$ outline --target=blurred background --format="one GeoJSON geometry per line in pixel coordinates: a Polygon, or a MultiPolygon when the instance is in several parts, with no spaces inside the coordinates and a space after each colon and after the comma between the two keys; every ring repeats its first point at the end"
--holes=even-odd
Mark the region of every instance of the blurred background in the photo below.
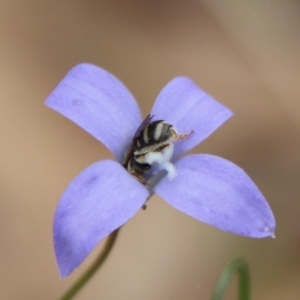
{"type": "MultiPolygon", "coordinates": [[[[1,137],[0,179],[0,299],[26,300],[39,299],[49,300],[58,298],[87,268],[102,248],[102,242],[88,259],[67,279],[59,279],[52,243],[52,220],[56,204],[65,187],[80,171],[95,161],[113,157],[100,143],[73,123],[42,105],[45,99],[72,66],[82,62],[90,62],[105,68],[126,84],[140,105],[144,116],[148,114],[157,95],[167,82],[179,75],[188,76],[207,92],[234,111],[235,116],[193,151],[218,155],[231,160],[246,170],[267,198],[277,220],[276,239],[248,239],[223,232],[199,222],[175,210],[158,197],[151,198],[146,211],[140,211],[122,230],[113,252],[101,270],[76,299],[142,300],[189,300],[208,299],[223,268],[232,257],[242,254],[248,261],[251,267],[253,299],[300,299],[300,138],[300,55],[300,3],[295,0],[224,0],[124,0],[75,0],[71,1],[1,0],[0,5],[0,130],[1,137]]],[[[234,280],[225,299],[237,299],[236,284],[234,280]]]]}

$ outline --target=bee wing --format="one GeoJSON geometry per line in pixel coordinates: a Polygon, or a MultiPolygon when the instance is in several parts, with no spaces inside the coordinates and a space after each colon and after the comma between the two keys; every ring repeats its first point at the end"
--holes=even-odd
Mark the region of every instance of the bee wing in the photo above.
{"type": "Polygon", "coordinates": [[[150,123],[150,122],[154,116],[155,115],[152,115],[148,114],[148,115],[141,124],[138,128],[133,138],[133,140],[138,137],[148,123],[150,123]]]}
{"type": "Polygon", "coordinates": [[[140,125],[136,131],[134,137],[133,137],[131,146],[127,153],[125,160],[125,162],[123,164],[124,167],[127,168],[127,166],[132,156],[133,155],[135,142],[137,138],[143,130],[145,127],[151,120],[154,116],[155,115],[152,115],[148,114],[146,118],[144,120],[140,125]]]}

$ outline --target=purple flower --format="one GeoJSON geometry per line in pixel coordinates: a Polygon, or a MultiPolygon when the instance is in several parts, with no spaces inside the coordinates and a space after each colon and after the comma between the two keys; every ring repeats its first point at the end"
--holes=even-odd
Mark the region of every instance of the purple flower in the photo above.
{"type": "MultiPolygon", "coordinates": [[[[133,136],[142,122],[142,118],[137,103],[123,84],[116,78],[106,71],[90,64],[81,64],[72,69],[46,100],[46,105],[70,119],[104,144],[115,156],[117,160],[105,160],[94,163],[79,174],[69,185],[61,197],[56,210],[54,220],[54,247],[61,276],[67,276],[81,263],[99,242],[113,231],[128,221],[144,204],[151,192],[135,178],[129,174],[122,165],[127,150],[131,145],[133,136]]],[[[164,120],[176,127],[179,133],[195,132],[188,138],[175,143],[173,160],[178,176],[171,181],[165,176],[153,187],[154,191],[172,206],[194,218],[228,232],[255,238],[274,236],[275,222],[271,209],[265,199],[256,186],[240,167],[222,158],[206,154],[194,154],[179,158],[184,153],[198,144],[231,117],[232,112],[205,93],[189,79],[184,77],[177,77],[167,84],[158,96],[151,112],[154,116],[153,120],[164,120]]]]}

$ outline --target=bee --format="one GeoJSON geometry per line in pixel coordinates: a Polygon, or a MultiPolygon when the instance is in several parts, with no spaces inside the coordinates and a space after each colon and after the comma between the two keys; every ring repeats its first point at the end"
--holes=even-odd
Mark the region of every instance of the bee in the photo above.
{"type": "Polygon", "coordinates": [[[187,134],[178,134],[173,126],[169,123],[163,120],[150,121],[155,117],[149,114],[141,124],[137,130],[132,140],[132,143],[126,155],[125,161],[123,165],[131,175],[137,178],[140,182],[146,186],[148,186],[148,182],[145,178],[145,173],[150,170],[154,163],[158,164],[159,168],[167,171],[169,180],[171,180],[177,175],[175,167],[170,161],[174,151],[174,146],[173,142],[187,138],[194,132],[192,131],[187,134]]]}

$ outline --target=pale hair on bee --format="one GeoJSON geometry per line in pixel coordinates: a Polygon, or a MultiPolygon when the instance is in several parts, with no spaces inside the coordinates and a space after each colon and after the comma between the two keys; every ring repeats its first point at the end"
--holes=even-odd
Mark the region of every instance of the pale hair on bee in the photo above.
{"type": "Polygon", "coordinates": [[[144,175],[150,169],[153,164],[157,164],[159,169],[167,172],[168,179],[171,180],[175,178],[177,174],[175,166],[171,162],[174,151],[174,146],[173,142],[187,138],[194,132],[192,131],[187,134],[178,134],[173,125],[163,120],[150,121],[154,116],[148,115],[137,130],[133,138],[132,143],[127,153],[123,166],[127,169],[129,173],[136,177],[139,181],[145,185],[148,185],[144,175]]]}

